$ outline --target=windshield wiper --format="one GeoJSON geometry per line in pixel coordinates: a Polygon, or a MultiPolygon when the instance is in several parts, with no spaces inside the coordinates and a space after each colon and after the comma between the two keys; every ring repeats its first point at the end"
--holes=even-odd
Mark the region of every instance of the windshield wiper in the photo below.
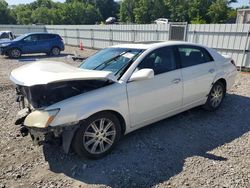
{"type": "Polygon", "coordinates": [[[105,68],[106,66],[107,65],[112,61],[118,58],[127,53],[131,51],[132,50],[128,50],[124,52],[123,52],[116,56],[111,58],[112,59],[110,59],[106,61],[105,61],[99,65],[94,68],[93,70],[95,70],[102,66],[102,65],[106,65],[102,68],[105,68]]]}

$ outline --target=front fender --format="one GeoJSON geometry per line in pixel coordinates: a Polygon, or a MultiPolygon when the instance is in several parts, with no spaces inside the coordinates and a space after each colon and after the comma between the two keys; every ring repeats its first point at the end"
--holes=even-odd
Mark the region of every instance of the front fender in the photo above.
{"type": "Polygon", "coordinates": [[[122,115],[125,121],[126,125],[129,124],[129,113],[127,100],[126,87],[125,85],[116,83],[118,84],[113,84],[109,86],[102,88],[80,95],[76,96],[60,102],[49,107],[45,110],[59,108],[60,110],[53,121],[50,126],[56,126],[69,123],[80,121],[86,119],[92,115],[101,111],[111,110],[117,112],[122,115]]]}

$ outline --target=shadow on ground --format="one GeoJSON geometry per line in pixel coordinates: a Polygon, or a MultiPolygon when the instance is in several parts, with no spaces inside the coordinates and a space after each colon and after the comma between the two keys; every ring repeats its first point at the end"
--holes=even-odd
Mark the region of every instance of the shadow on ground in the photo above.
{"type": "Polygon", "coordinates": [[[68,155],[63,154],[62,151],[54,146],[44,145],[44,151],[45,157],[50,166],[50,170],[56,173],[63,173],[70,177],[85,183],[92,184],[102,184],[114,187],[142,187],[155,185],[167,180],[182,171],[185,159],[192,156],[199,156],[214,160],[222,161],[227,160],[226,156],[217,156],[207,153],[211,150],[240,137],[245,133],[250,131],[250,115],[250,97],[228,94],[223,104],[219,110],[215,112],[205,112],[200,108],[196,108],[146,127],[130,134],[124,137],[113,152],[105,158],[98,160],[81,159],[72,153],[68,155]]]}

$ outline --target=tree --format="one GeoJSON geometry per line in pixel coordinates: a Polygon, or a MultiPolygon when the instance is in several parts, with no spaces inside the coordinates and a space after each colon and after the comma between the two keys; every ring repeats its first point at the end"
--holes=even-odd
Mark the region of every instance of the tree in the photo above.
{"type": "Polygon", "coordinates": [[[133,12],[135,16],[135,21],[136,23],[140,23],[145,24],[143,23],[148,23],[152,22],[152,13],[151,9],[153,6],[153,2],[150,0],[138,0],[140,1],[136,3],[136,7],[135,7],[133,12]]]}
{"type": "Polygon", "coordinates": [[[6,1],[2,0],[0,0],[0,24],[9,24],[17,22],[15,20],[15,16],[12,11],[8,8],[8,3],[6,1]]]}
{"type": "Polygon", "coordinates": [[[167,7],[166,5],[165,7],[164,0],[153,0],[153,8],[151,8],[152,10],[152,15],[151,19],[154,20],[158,19],[159,18],[170,18],[170,12],[168,8],[167,7]]]}
{"type": "Polygon", "coordinates": [[[204,0],[192,0],[194,1],[190,1],[189,4],[188,15],[191,23],[197,24],[201,24],[206,23],[207,18],[206,11],[209,7],[212,4],[208,2],[210,1],[204,0]]]}
{"type": "Polygon", "coordinates": [[[116,17],[119,11],[119,4],[113,0],[96,0],[92,1],[92,4],[98,9],[99,9],[102,19],[106,20],[107,18],[113,16],[111,17],[116,17]]]}
{"type": "Polygon", "coordinates": [[[117,17],[119,14],[119,19],[121,22],[132,23],[150,23],[159,18],[167,18],[171,21],[195,23],[217,23],[234,22],[236,15],[236,10],[230,7],[230,3],[236,2],[236,0],[136,0],[123,0],[119,1],[113,0],[68,0],[64,3],[57,3],[51,0],[37,0],[29,4],[13,6],[9,7],[5,0],[0,0],[0,24],[9,24],[13,23],[24,24],[40,23],[45,24],[94,24],[97,22],[103,21],[110,17],[117,17]]]}
{"type": "Polygon", "coordinates": [[[134,10],[136,6],[136,2],[133,0],[123,0],[121,3],[120,7],[120,11],[119,15],[120,17],[120,21],[124,22],[128,22],[133,23],[135,22],[135,19],[134,10]]]}
{"type": "Polygon", "coordinates": [[[228,8],[229,1],[225,0],[217,0],[213,2],[209,8],[208,11],[207,15],[209,16],[212,23],[223,23],[227,20],[228,12],[229,9],[228,8]]]}
{"type": "Polygon", "coordinates": [[[188,15],[189,5],[189,1],[183,0],[164,0],[165,4],[165,5],[170,12],[170,17],[169,17],[171,21],[178,22],[189,22],[189,20],[190,20],[188,15]]]}
{"type": "Polygon", "coordinates": [[[31,18],[32,18],[33,23],[46,24],[53,24],[54,22],[54,18],[51,10],[45,7],[40,7],[38,8],[32,12],[31,18]]]}
{"type": "Polygon", "coordinates": [[[100,13],[99,12],[93,5],[79,2],[74,2],[72,3],[62,4],[59,8],[58,12],[61,18],[61,24],[93,24],[100,21],[101,19],[100,13]]]}

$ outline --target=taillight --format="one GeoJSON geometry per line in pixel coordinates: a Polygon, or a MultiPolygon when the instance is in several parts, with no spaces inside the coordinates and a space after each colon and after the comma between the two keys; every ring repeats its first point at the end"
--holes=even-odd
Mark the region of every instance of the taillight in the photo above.
{"type": "Polygon", "coordinates": [[[236,67],[236,66],[235,62],[232,58],[230,62],[236,67]]]}

